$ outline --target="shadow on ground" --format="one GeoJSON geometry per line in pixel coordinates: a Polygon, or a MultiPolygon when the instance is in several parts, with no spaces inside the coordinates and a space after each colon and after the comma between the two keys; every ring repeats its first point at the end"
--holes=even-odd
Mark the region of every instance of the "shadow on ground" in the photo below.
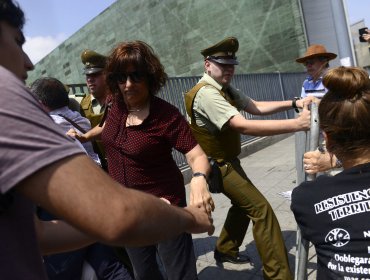
{"type": "MultiPolygon", "coordinates": [[[[254,240],[241,249],[240,254],[246,254],[252,258],[253,265],[249,264],[238,265],[227,263],[221,264],[217,264],[213,258],[213,252],[216,244],[217,238],[216,236],[209,236],[211,237],[197,238],[193,239],[195,249],[195,253],[197,261],[202,263],[205,268],[198,273],[199,280],[217,279],[234,280],[244,279],[255,280],[263,279],[262,272],[262,264],[254,240]]],[[[282,231],[283,236],[288,254],[288,259],[292,273],[294,273],[295,267],[296,234],[296,231],[282,231]]],[[[313,260],[307,260],[309,261],[307,266],[309,270],[316,270],[316,262],[313,260]]],[[[310,250],[315,250],[311,245],[310,250]]]]}

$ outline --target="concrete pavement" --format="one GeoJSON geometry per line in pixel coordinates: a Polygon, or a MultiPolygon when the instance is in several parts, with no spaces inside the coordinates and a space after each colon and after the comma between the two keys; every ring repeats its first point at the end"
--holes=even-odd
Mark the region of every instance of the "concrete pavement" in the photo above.
{"type": "MultiPolygon", "coordinates": [[[[294,135],[289,137],[241,159],[242,165],[248,176],[259,190],[260,190],[270,203],[279,221],[289,256],[289,260],[292,272],[294,274],[296,247],[296,230],[297,226],[290,208],[290,201],[279,193],[292,190],[296,185],[295,152],[294,135]]],[[[206,234],[193,235],[193,239],[197,261],[197,267],[199,280],[236,280],[243,279],[258,280],[263,279],[261,263],[252,234],[252,223],[250,226],[240,250],[241,254],[245,253],[249,255],[255,265],[247,264],[239,265],[228,263],[224,263],[222,267],[217,266],[213,256],[213,252],[217,238],[223,225],[228,210],[231,204],[228,198],[221,194],[212,194],[216,205],[216,209],[213,215],[216,231],[211,237],[206,234]]],[[[316,257],[314,249],[311,244],[309,251],[308,274],[308,280],[316,279],[316,257]]]]}

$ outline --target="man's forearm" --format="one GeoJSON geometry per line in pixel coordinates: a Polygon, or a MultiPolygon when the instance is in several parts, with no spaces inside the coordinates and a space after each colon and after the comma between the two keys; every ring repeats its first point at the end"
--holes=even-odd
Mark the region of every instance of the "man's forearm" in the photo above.
{"type": "Polygon", "coordinates": [[[292,102],[293,101],[290,100],[286,101],[253,101],[253,103],[254,104],[246,107],[245,110],[247,112],[256,115],[267,115],[279,112],[289,110],[287,109],[292,109],[292,102]],[[254,105],[255,109],[253,106],[254,105]]]}
{"type": "Polygon", "coordinates": [[[167,204],[154,196],[141,192],[126,188],[113,181],[110,177],[93,163],[86,155],[76,155],[59,161],[44,168],[24,180],[16,189],[46,210],[61,218],[76,228],[100,241],[118,245],[137,245],[142,246],[155,243],[159,241],[173,237],[185,231],[200,232],[208,231],[212,226],[206,214],[201,214],[199,209],[193,213],[167,204]],[[79,172],[82,165],[84,172],[79,172]]]}
{"type": "Polygon", "coordinates": [[[46,221],[42,221],[35,217],[35,224],[36,230],[38,237],[40,249],[42,254],[45,255],[65,252],[78,249],[94,243],[95,241],[94,239],[78,230],[73,227],[65,222],[60,220],[46,221]]]}
{"type": "Polygon", "coordinates": [[[300,125],[298,119],[278,120],[252,120],[246,119],[241,116],[234,116],[229,122],[230,127],[242,134],[256,136],[269,136],[274,135],[294,132],[306,129],[300,125]]]}

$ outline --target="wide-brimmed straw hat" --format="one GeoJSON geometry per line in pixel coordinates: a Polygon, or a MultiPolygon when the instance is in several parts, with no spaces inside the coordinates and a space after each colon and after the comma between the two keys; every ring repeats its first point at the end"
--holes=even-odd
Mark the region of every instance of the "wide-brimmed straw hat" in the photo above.
{"type": "Polygon", "coordinates": [[[328,59],[329,60],[335,59],[337,56],[336,54],[329,52],[327,52],[326,48],[322,45],[312,45],[308,47],[306,52],[305,53],[302,57],[296,59],[296,62],[300,63],[304,63],[306,60],[317,57],[324,57],[328,59]]]}

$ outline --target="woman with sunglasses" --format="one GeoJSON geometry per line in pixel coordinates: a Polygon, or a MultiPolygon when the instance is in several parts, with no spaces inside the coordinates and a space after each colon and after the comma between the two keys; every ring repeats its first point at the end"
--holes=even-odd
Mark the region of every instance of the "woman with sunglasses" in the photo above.
{"type": "Polygon", "coordinates": [[[328,71],[322,81],[328,91],[319,104],[319,121],[326,140],[326,147],[329,153],[336,156],[342,163],[344,170],[335,176],[319,176],[315,181],[303,183],[293,190],[291,207],[304,238],[314,244],[318,262],[317,279],[368,279],[370,275],[370,239],[369,235],[370,205],[370,84],[368,73],[361,68],[349,67],[338,67],[328,71]]]}
{"type": "MultiPolygon", "coordinates": [[[[106,151],[109,173],[115,180],[128,187],[150,193],[180,207],[186,207],[186,199],[183,176],[172,156],[172,148],[184,154],[194,175],[190,183],[190,204],[202,207],[210,216],[215,206],[208,190],[206,181],[209,171],[209,166],[207,157],[192,135],[187,122],[177,108],[156,96],[159,91],[165,84],[167,76],[162,65],[150,46],[141,41],[133,41],[120,43],[110,54],[106,67],[107,84],[112,94],[112,104],[104,124],[100,131],[96,130],[79,137],[84,139],[100,134],[106,151]]],[[[197,279],[196,262],[191,235],[186,232],[176,238],[151,246],[135,248],[126,248],[134,269],[135,279],[197,279]],[[163,265],[162,270],[157,262],[157,252],[163,265]]]]}

